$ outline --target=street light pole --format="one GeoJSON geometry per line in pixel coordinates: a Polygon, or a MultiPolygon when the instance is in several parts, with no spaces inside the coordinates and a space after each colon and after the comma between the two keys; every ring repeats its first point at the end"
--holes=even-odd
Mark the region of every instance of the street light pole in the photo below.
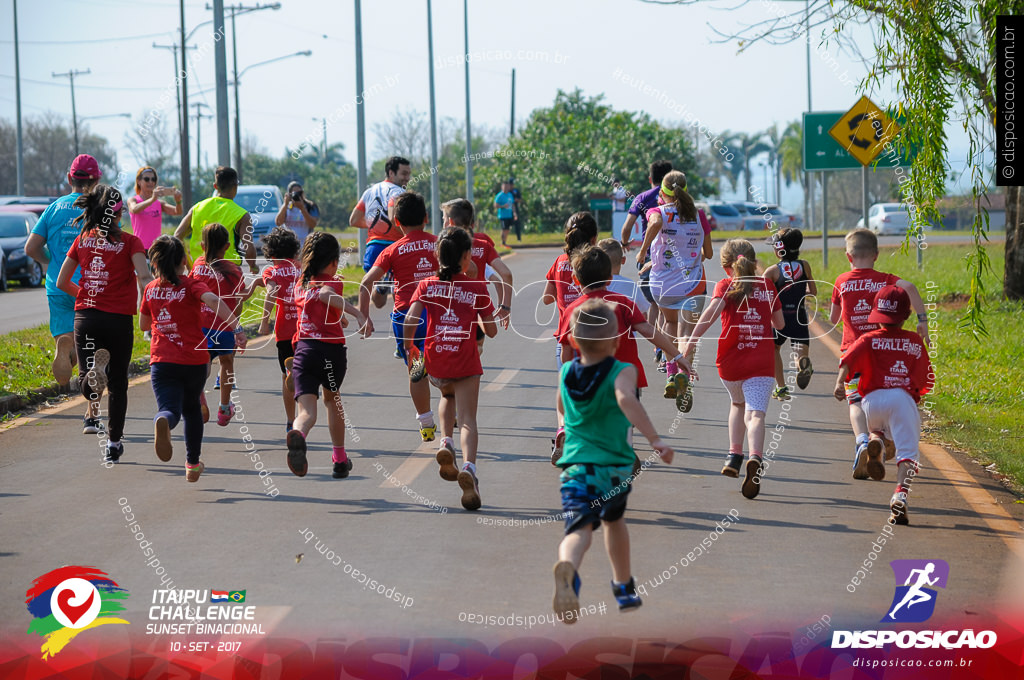
{"type": "MultiPolygon", "coordinates": [[[[361,196],[367,184],[365,121],[365,102],[362,96],[363,86],[362,43],[361,18],[361,0],[354,0],[355,65],[357,128],[357,188],[356,195],[361,196]]],[[[365,255],[365,239],[357,237],[359,257],[361,262],[365,255]]]]}
{"type": "Polygon", "coordinates": [[[237,54],[237,36],[235,20],[236,12],[232,7],[231,14],[232,46],[233,56],[234,92],[235,118],[235,168],[238,175],[239,183],[242,184],[242,175],[243,171],[242,166],[241,147],[240,124],[239,92],[238,81],[239,76],[237,54]]]}
{"type": "Polygon", "coordinates": [[[466,197],[472,204],[473,198],[473,173],[472,150],[472,138],[470,114],[470,78],[468,32],[468,0],[464,0],[464,37],[465,55],[464,59],[465,85],[466,129],[466,197]]]}
{"type": "Polygon", "coordinates": [[[184,0],[179,0],[181,49],[181,68],[179,72],[181,87],[181,106],[179,118],[181,124],[180,147],[180,158],[183,200],[183,209],[187,211],[192,207],[193,194],[192,190],[189,151],[189,130],[187,80],[187,41],[185,29],[185,19],[184,0]]]}
{"type": "Polygon", "coordinates": [[[201,122],[201,118],[212,118],[213,114],[202,114],[200,109],[203,107],[209,108],[204,102],[197,102],[191,105],[196,109],[195,115],[196,121],[197,155],[197,163],[196,170],[197,176],[201,176],[201,122]]]}
{"type": "Polygon", "coordinates": [[[16,193],[24,196],[25,190],[23,152],[23,139],[20,82],[20,66],[17,9],[17,0],[13,0],[13,15],[15,67],[16,102],[16,193]]]}
{"type": "Polygon", "coordinates": [[[225,44],[223,38],[225,33],[224,6],[224,0],[213,0],[215,46],[214,48],[215,58],[216,101],[218,165],[227,166],[231,165],[229,115],[227,89],[226,58],[225,44]]]}
{"type": "Polygon", "coordinates": [[[440,219],[438,161],[438,155],[436,129],[435,91],[434,63],[431,0],[427,0],[428,53],[429,79],[430,101],[429,100],[430,112],[431,174],[431,221],[432,231],[435,235],[440,232],[440,219]]]}
{"type": "Polygon", "coordinates": [[[79,138],[78,125],[74,87],[74,76],[90,74],[92,70],[88,69],[81,71],[72,69],[67,72],[61,73],[52,72],[52,77],[68,77],[70,82],[72,109],[75,155],[79,155],[79,138]]]}
{"type": "MultiPolygon", "coordinates": [[[[282,56],[259,62],[246,67],[242,71],[237,73],[233,83],[235,92],[235,102],[236,100],[235,115],[236,139],[240,136],[240,110],[238,106],[238,92],[240,84],[240,77],[253,68],[259,66],[298,56],[311,56],[312,50],[306,50],[282,56]]],[[[237,144],[236,152],[238,152],[236,156],[239,160],[239,166],[241,162],[240,153],[240,144],[237,144]]],[[[241,174],[239,170],[239,179],[241,179],[241,174]]]]}

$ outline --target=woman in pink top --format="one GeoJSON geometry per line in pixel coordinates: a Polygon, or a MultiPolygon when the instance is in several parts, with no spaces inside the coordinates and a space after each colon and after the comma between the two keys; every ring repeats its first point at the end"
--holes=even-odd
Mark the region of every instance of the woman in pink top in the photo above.
{"type": "Polygon", "coordinates": [[[127,203],[130,215],[132,232],[140,239],[147,250],[156,238],[161,235],[161,220],[164,213],[177,216],[182,214],[182,193],[175,187],[163,187],[157,185],[157,174],[154,168],[147,165],[138,170],[135,183],[135,196],[128,199],[127,203]],[[162,202],[160,197],[174,195],[175,206],[162,202]]]}

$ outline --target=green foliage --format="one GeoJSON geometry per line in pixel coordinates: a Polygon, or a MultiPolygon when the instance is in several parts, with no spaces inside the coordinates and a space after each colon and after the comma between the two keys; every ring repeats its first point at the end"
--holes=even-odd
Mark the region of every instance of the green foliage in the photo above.
{"type": "Polygon", "coordinates": [[[571,213],[588,209],[590,194],[609,195],[613,189],[613,178],[619,181],[631,195],[648,186],[649,163],[658,159],[669,159],[675,168],[689,172],[688,184],[695,198],[715,192],[715,180],[694,174],[695,154],[692,141],[684,131],[664,127],[643,113],[617,111],[602,102],[603,96],[587,97],[578,89],[570,93],[559,91],[552,107],[533,111],[523,129],[476,169],[474,190],[480,222],[489,227],[496,225],[493,197],[500,189],[501,180],[513,176],[525,202],[525,222],[529,230],[560,231],[571,213]]]}
{"type": "Polygon", "coordinates": [[[349,215],[358,198],[356,186],[356,170],[339,156],[334,148],[328,150],[328,163],[322,163],[317,154],[300,155],[297,159],[290,152],[279,160],[258,154],[248,154],[244,160],[243,181],[247,184],[270,184],[279,186],[283,192],[289,182],[295,180],[302,183],[306,196],[318,204],[320,211],[320,226],[329,229],[347,229],[349,215]]]}

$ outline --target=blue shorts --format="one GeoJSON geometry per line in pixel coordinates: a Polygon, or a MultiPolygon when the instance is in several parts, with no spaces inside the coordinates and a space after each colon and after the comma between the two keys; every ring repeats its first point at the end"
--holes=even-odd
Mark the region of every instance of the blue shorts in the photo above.
{"type": "Polygon", "coordinates": [[[365,252],[363,265],[364,271],[369,271],[373,266],[377,258],[384,249],[391,245],[391,241],[374,240],[367,243],[365,252]]]}
{"type": "MultiPolygon", "coordinates": [[[[404,348],[404,324],[408,309],[404,310],[396,310],[391,313],[392,327],[393,333],[396,340],[398,354],[403,361],[407,359],[404,348]]],[[[420,322],[414,336],[414,344],[423,354],[427,326],[425,310],[421,315],[420,322]]]]}
{"type": "Polygon", "coordinates": [[[47,293],[47,302],[49,310],[49,327],[52,337],[56,338],[58,336],[74,332],[75,304],[75,298],[62,292],[53,294],[47,293]]]}
{"type": "Polygon", "coordinates": [[[207,345],[210,355],[211,360],[219,356],[231,354],[235,351],[236,347],[234,333],[228,330],[218,331],[208,329],[204,327],[202,330],[207,339],[207,345]]]}
{"type": "Polygon", "coordinates": [[[565,516],[565,534],[569,534],[589,524],[592,529],[598,528],[601,521],[613,522],[622,518],[626,508],[626,499],[631,489],[633,464],[613,466],[588,464],[577,464],[566,467],[560,475],[563,512],[565,516]]]}

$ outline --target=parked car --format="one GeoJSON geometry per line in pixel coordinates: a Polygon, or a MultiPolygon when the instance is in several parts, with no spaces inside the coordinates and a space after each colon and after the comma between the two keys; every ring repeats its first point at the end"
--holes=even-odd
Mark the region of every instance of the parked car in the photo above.
{"type": "MultiPolygon", "coordinates": [[[[870,206],[868,214],[868,229],[879,235],[904,235],[909,229],[913,219],[909,205],[900,203],[880,203],[870,206]]],[[[861,229],[864,225],[863,217],[858,220],[856,227],[861,229]]]]}
{"type": "Polygon", "coordinates": [[[276,216],[283,202],[282,194],[278,186],[272,185],[243,185],[238,188],[234,201],[249,212],[253,227],[253,239],[259,251],[259,239],[274,228],[276,216]]]}
{"type": "Polygon", "coordinates": [[[726,230],[739,230],[743,229],[744,218],[734,206],[728,203],[720,202],[708,202],[706,212],[713,229],[726,230]]]}
{"type": "Polygon", "coordinates": [[[28,196],[14,196],[8,195],[6,196],[0,196],[0,205],[39,205],[46,206],[55,201],[58,197],[28,196]]]}
{"type": "Polygon", "coordinates": [[[743,205],[746,215],[744,222],[744,229],[767,229],[773,231],[783,227],[799,228],[802,224],[802,218],[783,210],[774,204],[760,204],[746,201],[743,205]]]}
{"type": "Polygon", "coordinates": [[[0,213],[0,248],[2,248],[2,260],[3,270],[1,275],[5,287],[7,280],[18,280],[25,286],[38,287],[43,283],[43,271],[41,265],[26,254],[24,248],[32,228],[38,220],[36,213],[25,211],[20,212],[4,211],[0,213]]]}

